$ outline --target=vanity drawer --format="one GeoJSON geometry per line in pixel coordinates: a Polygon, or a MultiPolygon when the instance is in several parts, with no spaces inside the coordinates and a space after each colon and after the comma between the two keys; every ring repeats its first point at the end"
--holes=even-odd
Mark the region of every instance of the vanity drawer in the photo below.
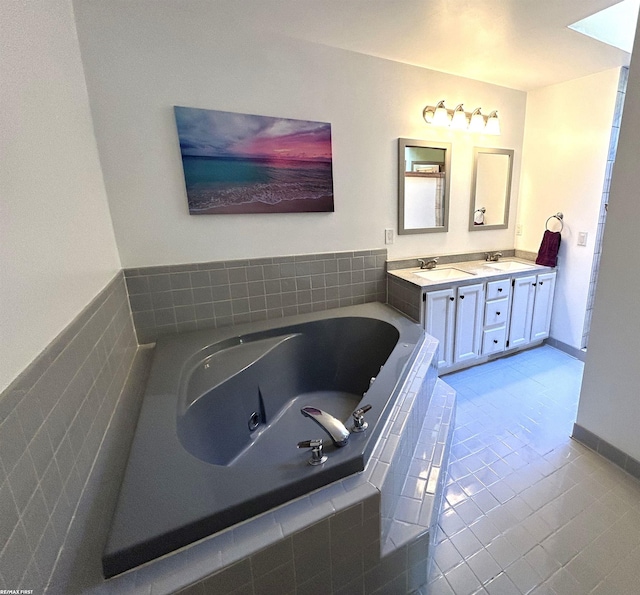
{"type": "Polygon", "coordinates": [[[502,279],[504,280],[491,281],[487,283],[486,300],[492,300],[500,298],[508,298],[510,290],[511,279],[502,279]]]}
{"type": "Polygon", "coordinates": [[[482,354],[485,355],[504,351],[505,347],[506,333],[506,325],[502,325],[502,326],[487,330],[484,331],[483,336],[482,354]]]}
{"type": "Polygon", "coordinates": [[[506,324],[508,311],[508,297],[504,298],[485,302],[485,313],[484,324],[486,327],[498,324],[506,324]]]}

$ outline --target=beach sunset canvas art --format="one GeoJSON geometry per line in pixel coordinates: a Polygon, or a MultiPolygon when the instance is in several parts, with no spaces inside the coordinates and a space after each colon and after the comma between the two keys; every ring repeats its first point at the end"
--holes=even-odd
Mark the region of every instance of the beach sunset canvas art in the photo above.
{"type": "Polygon", "coordinates": [[[334,212],[332,170],[331,125],[326,123],[175,106],[174,110],[180,145],[189,210],[191,214],[232,214],[255,213],[334,212]]]}

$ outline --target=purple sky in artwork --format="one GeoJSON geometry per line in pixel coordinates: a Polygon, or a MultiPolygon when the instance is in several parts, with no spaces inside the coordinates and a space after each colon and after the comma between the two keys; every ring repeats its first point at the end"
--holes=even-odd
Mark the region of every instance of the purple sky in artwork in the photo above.
{"type": "Polygon", "coordinates": [[[323,161],[331,161],[331,126],[327,123],[268,117],[200,109],[176,107],[175,113],[179,131],[181,149],[184,155],[199,156],[232,156],[237,157],[323,161]]]}

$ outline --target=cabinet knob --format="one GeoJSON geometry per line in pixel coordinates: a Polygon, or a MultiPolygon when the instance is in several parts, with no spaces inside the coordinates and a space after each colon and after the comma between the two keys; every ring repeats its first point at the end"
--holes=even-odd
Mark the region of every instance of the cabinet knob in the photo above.
{"type": "Polygon", "coordinates": [[[460,299],[464,299],[465,296],[464,295],[460,295],[460,299]]]}
{"type": "Polygon", "coordinates": [[[499,340],[495,339],[493,340],[494,344],[497,344],[499,342],[497,341],[499,340]]]}
{"type": "Polygon", "coordinates": [[[532,283],[532,287],[533,285],[535,288],[536,284],[537,283],[532,283]]]}
{"type": "Polygon", "coordinates": [[[501,292],[504,290],[502,288],[497,288],[499,289],[496,291],[501,292]]]}
{"type": "Polygon", "coordinates": [[[449,301],[453,301],[456,299],[453,297],[448,298],[451,300],[449,301]]]}
{"type": "Polygon", "coordinates": [[[497,316],[500,316],[501,314],[500,310],[499,312],[498,310],[496,313],[497,316]]]}
{"type": "Polygon", "coordinates": [[[541,281],[540,280],[539,285],[543,285],[543,281],[541,281]]]}

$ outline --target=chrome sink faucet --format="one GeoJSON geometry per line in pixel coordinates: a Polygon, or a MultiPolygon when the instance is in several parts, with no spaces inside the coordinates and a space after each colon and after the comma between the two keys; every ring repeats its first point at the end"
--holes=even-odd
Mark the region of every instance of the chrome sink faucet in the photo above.
{"type": "Polygon", "coordinates": [[[436,267],[439,257],[434,257],[433,259],[427,260],[422,259],[418,259],[418,261],[420,265],[420,269],[433,269],[436,267]]]}
{"type": "Polygon", "coordinates": [[[485,260],[488,262],[498,262],[501,257],[503,256],[502,252],[497,251],[499,252],[491,253],[486,253],[485,256],[485,260]]]}
{"type": "Polygon", "coordinates": [[[341,447],[346,445],[350,437],[350,433],[342,422],[328,413],[314,407],[306,406],[301,409],[302,415],[311,419],[317,423],[329,436],[336,446],[341,447]]]}

